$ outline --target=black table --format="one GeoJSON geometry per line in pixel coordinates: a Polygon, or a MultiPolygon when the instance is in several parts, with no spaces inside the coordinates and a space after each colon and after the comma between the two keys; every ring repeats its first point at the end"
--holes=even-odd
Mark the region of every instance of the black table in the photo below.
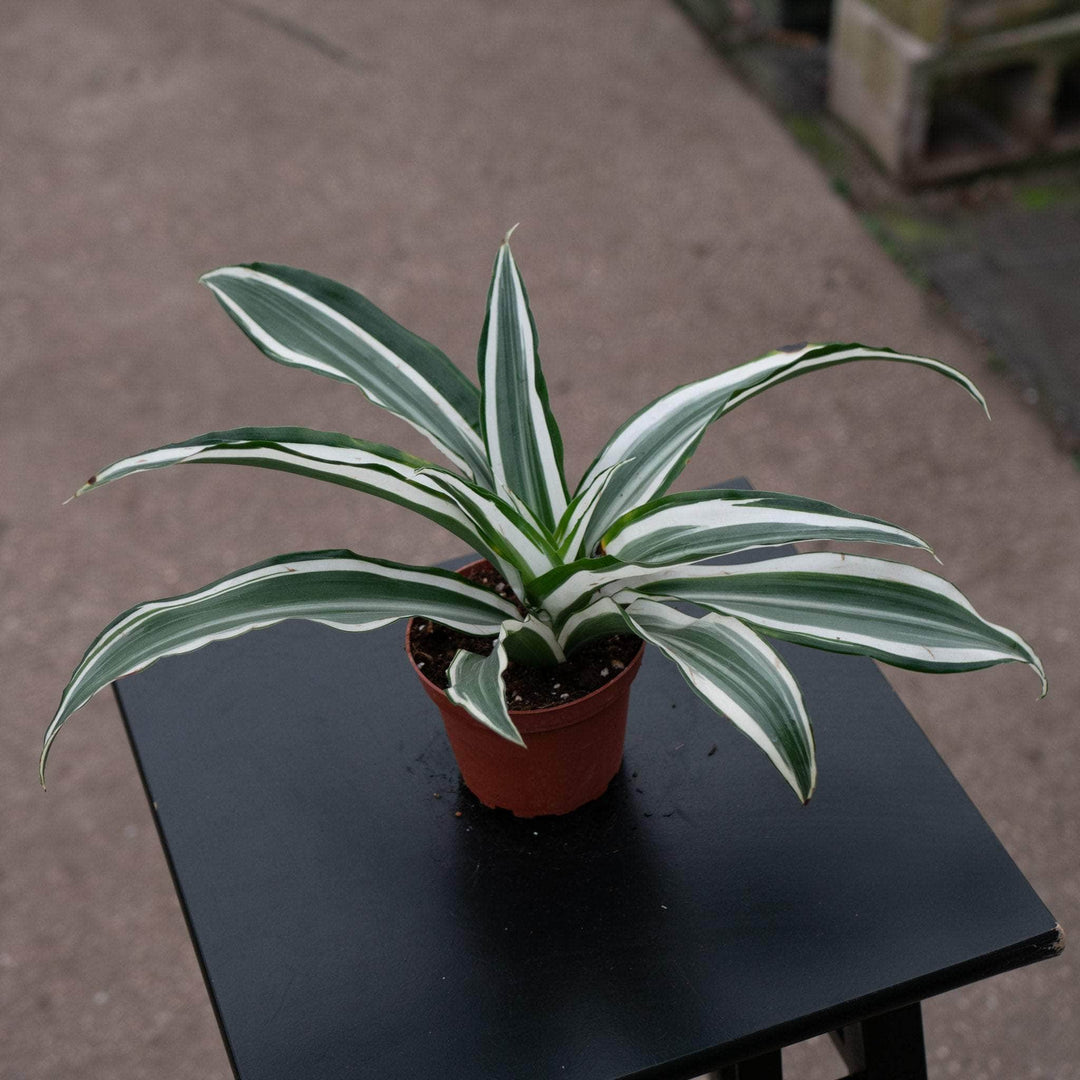
{"type": "Polygon", "coordinates": [[[710,1070],[732,1080],[780,1077],[780,1047],[831,1030],[851,1068],[867,1080],[925,1077],[920,999],[1060,952],[1061,931],[871,661],[780,646],[804,691],[817,734],[821,784],[809,807],[802,807],[759,751],[693,696],[673,667],[651,651],[633,689],[624,767],[603,799],[566,818],[523,821],[484,808],[461,786],[438,716],[407,668],[401,626],[351,635],[306,623],[287,623],[160,663],[118,685],[118,696],[233,1067],[243,1080],[337,1080],[348,1077],[535,1080],[691,1077],[710,1070]]]}

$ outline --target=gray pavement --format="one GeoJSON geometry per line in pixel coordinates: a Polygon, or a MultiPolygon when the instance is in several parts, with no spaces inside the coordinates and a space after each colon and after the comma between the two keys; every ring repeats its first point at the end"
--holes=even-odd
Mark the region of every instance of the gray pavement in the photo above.
{"type": "MultiPolygon", "coordinates": [[[[902,277],[772,115],[733,79],[674,8],[660,0],[530,4],[270,0],[168,4],[160,0],[7,0],[0,26],[0,661],[4,675],[0,760],[0,1076],[14,1080],[225,1078],[228,1068],[115,708],[105,694],[85,708],[58,743],[47,795],[33,778],[39,736],[81,651],[108,618],[138,600],[174,593],[276,552],[342,545],[403,561],[448,558],[461,546],[393,508],[295,478],[222,469],[139,477],[63,508],[60,503],[91,472],[126,453],[225,426],[289,423],[342,431],[427,452],[420,439],[340,385],[266,363],[194,282],[214,265],[257,258],[309,267],[352,284],[467,366],[474,354],[491,259],[505,228],[521,220],[516,247],[537,316],[551,395],[576,476],[607,431],[660,391],[803,338],[860,340],[929,353],[955,363],[980,381],[995,416],[988,424],[962,392],[924,373],[871,365],[826,373],[776,389],[735,413],[704,441],[686,484],[735,475],[898,521],[934,542],[946,572],[987,616],[1025,634],[1046,661],[1052,693],[1036,705],[1034,678],[1016,666],[945,679],[890,671],[891,680],[1066,931],[1080,924],[1078,667],[1075,661],[1080,475],[1037,416],[988,366],[986,350],[902,277]]],[[[932,1077],[1080,1078],[1080,996],[1069,951],[1061,958],[934,999],[925,1008],[932,1077]]],[[[836,1075],[812,1048],[792,1053],[810,1080],[836,1075]]]]}
{"type": "Polygon", "coordinates": [[[985,340],[1001,363],[1022,382],[1027,400],[1040,405],[1068,449],[1080,452],[1080,169],[1074,167],[1068,186],[1018,185],[1015,180],[999,181],[995,186],[1002,190],[989,205],[969,209],[955,208],[927,216],[908,245],[912,257],[918,259],[932,284],[985,340]]]}

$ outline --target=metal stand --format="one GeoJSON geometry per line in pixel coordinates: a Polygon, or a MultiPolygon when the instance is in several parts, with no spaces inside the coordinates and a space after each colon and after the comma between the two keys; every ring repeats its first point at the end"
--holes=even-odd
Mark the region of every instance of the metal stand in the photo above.
{"type": "MultiPolygon", "coordinates": [[[[830,1037],[848,1069],[845,1080],[927,1080],[927,1075],[920,1003],[915,1003],[830,1032],[830,1037]]],[[[781,1050],[773,1050],[753,1058],[725,1066],[708,1074],[705,1080],[783,1080],[781,1050]]]]}
{"type": "Polygon", "coordinates": [[[855,1080],[926,1080],[927,1076],[920,1004],[916,1002],[900,1009],[873,1017],[831,1033],[832,1040],[855,1080]]]}
{"type": "Polygon", "coordinates": [[[733,1065],[724,1066],[718,1071],[709,1074],[709,1080],[782,1080],[782,1072],[781,1051],[775,1050],[733,1065]]]}

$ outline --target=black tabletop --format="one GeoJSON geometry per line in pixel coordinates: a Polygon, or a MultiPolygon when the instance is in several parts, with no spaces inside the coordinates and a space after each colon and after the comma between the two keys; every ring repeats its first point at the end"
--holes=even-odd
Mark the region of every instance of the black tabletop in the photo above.
{"type": "Polygon", "coordinates": [[[243,1080],[448,1077],[535,1080],[683,1077],[1047,956],[1059,942],[1055,923],[874,665],[865,659],[779,647],[803,688],[817,735],[821,782],[809,807],[801,806],[758,749],[696,699],[672,666],[650,649],[633,691],[624,767],[603,799],[565,818],[522,820],[481,807],[461,785],[436,712],[412,677],[403,650],[403,626],[354,635],[305,623],[287,623],[162,662],[118,685],[119,698],[233,1065],[243,1080]]]}

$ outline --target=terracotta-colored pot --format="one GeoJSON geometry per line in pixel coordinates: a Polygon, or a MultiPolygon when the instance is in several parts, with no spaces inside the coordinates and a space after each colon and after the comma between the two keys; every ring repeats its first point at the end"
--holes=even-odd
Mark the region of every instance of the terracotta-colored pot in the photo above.
{"type": "Polygon", "coordinates": [[[576,700],[543,709],[510,710],[510,716],[527,745],[524,749],[492,732],[457,705],[417,667],[409,647],[411,620],[406,635],[406,652],[426,693],[439,708],[454,755],[466,785],[486,806],[508,809],[521,818],[567,813],[602,795],[621,765],[631,683],[640,666],[645,643],[623,670],[600,688],[576,700]]]}

